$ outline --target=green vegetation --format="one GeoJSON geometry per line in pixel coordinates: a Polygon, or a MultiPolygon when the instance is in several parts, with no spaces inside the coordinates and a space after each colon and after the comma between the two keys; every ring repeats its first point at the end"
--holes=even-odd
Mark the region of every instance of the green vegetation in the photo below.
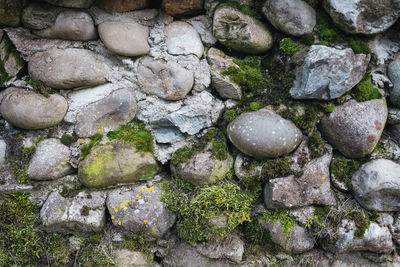
{"type": "Polygon", "coordinates": [[[227,146],[225,141],[214,139],[211,140],[212,148],[212,154],[215,159],[220,160],[226,160],[229,156],[227,152],[227,146]]]}
{"type": "Polygon", "coordinates": [[[0,86],[4,83],[11,79],[13,77],[9,76],[9,75],[5,69],[3,61],[0,58],[0,86]]]}
{"type": "Polygon", "coordinates": [[[281,223],[282,230],[282,233],[287,236],[290,236],[295,225],[296,225],[296,221],[294,217],[290,215],[288,210],[286,209],[275,209],[277,210],[266,211],[261,213],[264,220],[268,222],[270,221],[279,222],[281,223]]]}
{"type": "Polygon", "coordinates": [[[295,44],[291,38],[285,38],[280,41],[280,51],[281,51],[283,55],[287,56],[291,56],[293,54],[298,51],[297,45],[295,44]]]}
{"type": "Polygon", "coordinates": [[[263,162],[262,174],[266,179],[270,179],[279,177],[283,177],[287,176],[291,174],[291,171],[290,166],[291,166],[289,157],[281,157],[283,158],[270,159],[263,162]]]}
{"type": "Polygon", "coordinates": [[[28,80],[25,82],[33,88],[33,90],[32,91],[36,93],[40,94],[47,98],[51,96],[49,95],[56,93],[56,90],[53,89],[45,85],[45,83],[39,80],[28,80]]]}
{"type": "Polygon", "coordinates": [[[315,125],[319,122],[320,118],[318,106],[313,104],[309,104],[304,106],[304,112],[301,114],[297,114],[296,111],[289,109],[284,110],[281,115],[285,118],[292,121],[297,127],[304,131],[309,130],[315,127],[315,125]]]}
{"type": "Polygon", "coordinates": [[[249,107],[251,111],[256,111],[260,109],[261,109],[261,104],[258,102],[251,102],[249,106],[249,107]]]}
{"type": "Polygon", "coordinates": [[[344,39],[343,35],[337,27],[336,27],[327,13],[321,10],[317,13],[317,20],[318,28],[317,32],[320,38],[321,42],[331,43],[334,42],[342,42],[344,39]]]}
{"type": "Polygon", "coordinates": [[[331,104],[325,107],[325,112],[328,113],[332,113],[333,112],[335,108],[335,104],[331,104]]]}
{"type": "Polygon", "coordinates": [[[333,177],[339,181],[343,182],[346,186],[347,188],[351,189],[352,187],[351,181],[352,175],[367,161],[364,159],[349,159],[342,157],[335,157],[332,161],[330,168],[331,168],[331,172],[333,177]]]}
{"type": "Polygon", "coordinates": [[[358,40],[353,38],[351,39],[350,40],[350,46],[353,50],[354,52],[358,54],[361,53],[366,54],[370,54],[371,52],[368,46],[364,41],[360,40],[358,40]]]}
{"type": "Polygon", "coordinates": [[[12,165],[14,174],[15,175],[17,179],[17,183],[22,184],[30,184],[30,179],[27,174],[26,171],[27,170],[29,166],[29,162],[36,150],[36,144],[30,147],[23,147],[18,155],[17,154],[16,160],[11,160],[12,165]]]}
{"type": "Polygon", "coordinates": [[[374,99],[378,99],[382,97],[378,89],[375,88],[370,81],[370,76],[368,73],[352,91],[352,95],[357,101],[361,102],[370,100],[374,99]]]}
{"type": "Polygon", "coordinates": [[[305,44],[310,46],[314,44],[315,40],[314,36],[311,34],[306,34],[301,37],[301,42],[305,44]]]}
{"type": "Polygon", "coordinates": [[[103,137],[103,135],[99,133],[98,133],[94,135],[90,137],[89,136],[90,141],[89,143],[84,145],[79,149],[81,149],[81,153],[80,157],[82,161],[83,160],[91,153],[91,149],[95,146],[99,144],[100,144],[101,141],[103,137]]]}
{"type": "Polygon", "coordinates": [[[307,140],[307,145],[310,151],[310,155],[311,159],[317,158],[323,156],[325,153],[325,143],[324,141],[318,133],[315,127],[313,129],[309,134],[307,140]]]}
{"type": "Polygon", "coordinates": [[[75,138],[74,137],[70,135],[64,134],[61,138],[61,143],[67,146],[69,146],[73,143],[75,138]]]}
{"type": "Polygon", "coordinates": [[[87,206],[83,206],[80,211],[80,214],[83,216],[88,216],[89,214],[90,208],[87,206]]]}
{"type": "Polygon", "coordinates": [[[88,267],[105,266],[114,266],[113,262],[111,261],[110,257],[107,252],[109,248],[101,244],[103,236],[103,233],[93,233],[88,236],[81,244],[81,249],[77,253],[77,260],[80,264],[80,266],[88,267]]]}
{"type": "Polygon", "coordinates": [[[5,57],[2,59],[0,59],[0,86],[12,78],[7,72],[5,68],[5,63],[8,59],[10,55],[12,55],[16,61],[17,66],[18,65],[24,65],[25,63],[21,57],[20,52],[16,50],[16,49],[9,38],[8,38],[7,34],[3,34],[0,40],[1,45],[4,50],[5,57]]]}
{"type": "Polygon", "coordinates": [[[233,109],[229,109],[224,112],[223,117],[226,121],[230,122],[234,120],[237,116],[237,114],[235,110],[233,109]]]}

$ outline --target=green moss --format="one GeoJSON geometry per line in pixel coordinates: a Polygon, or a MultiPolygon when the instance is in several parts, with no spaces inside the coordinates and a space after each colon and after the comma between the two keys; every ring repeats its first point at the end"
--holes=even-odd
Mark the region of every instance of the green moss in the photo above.
{"type": "Polygon", "coordinates": [[[237,116],[237,114],[235,110],[233,109],[229,109],[224,112],[223,117],[226,121],[230,122],[234,120],[237,116]]]}
{"type": "Polygon", "coordinates": [[[340,30],[336,27],[327,13],[321,10],[320,9],[318,13],[317,11],[317,22],[318,28],[317,32],[320,38],[321,42],[329,42],[327,43],[340,42],[344,40],[344,39],[343,35],[340,30]]]}
{"type": "Polygon", "coordinates": [[[294,217],[290,215],[288,210],[284,209],[278,209],[274,210],[262,212],[262,218],[266,220],[267,222],[269,221],[280,222],[282,227],[281,229],[283,234],[287,236],[290,236],[295,225],[296,225],[296,221],[294,217]]]}
{"type": "Polygon", "coordinates": [[[98,133],[94,135],[90,137],[89,136],[90,141],[89,144],[86,144],[84,145],[80,148],[81,152],[81,156],[80,154],[81,160],[82,160],[86,158],[91,152],[92,148],[100,143],[103,137],[104,136],[99,133],[98,133]]]}
{"type": "Polygon", "coordinates": [[[345,183],[346,187],[348,188],[352,188],[351,180],[352,176],[366,161],[365,159],[349,159],[342,157],[336,157],[332,160],[330,168],[332,175],[334,178],[344,183],[345,183]]]}
{"type": "Polygon", "coordinates": [[[9,77],[9,75],[5,69],[3,61],[0,58],[0,86],[12,78],[10,75],[9,77]]]}
{"type": "Polygon", "coordinates": [[[283,177],[287,176],[291,174],[291,169],[290,158],[288,157],[284,157],[280,158],[272,159],[264,161],[262,170],[262,174],[265,178],[270,179],[279,177],[283,177]]]}
{"type": "Polygon", "coordinates": [[[280,41],[280,50],[282,54],[286,56],[290,56],[293,54],[298,51],[297,45],[295,44],[291,38],[285,38],[280,41]]]}
{"type": "Polygon", "coordinates": [[[61,138],[61,143],[67,146],[69,146],[73,143],[75,138],[73,136],[65,134],[63,134],[63,136],[61,138]]]}
{"type": "Polygon", "coordinates": [[[186,162],[190,159],[191,155],[192,155],[191,150],[189,147],[185,147],[180,149],[179,149],[175,152],[172,154],[171,159],[171,163],[174,165],[176,165],[180,163],[186,162]]]}
{"type": "Polygon", "coordinates": [[[258,102],[251,102],[249,106],[249,107],[251,111],[256,111],[260,109],[261,109],[261,104],[258,102]]]}
{"type": "Polygon", "coordinates": [[[298,114],[294,111],[290,109],[287,109],[281,113],[282,116],[287,119],[292,121],[297,127],[304,131],[307,131],[314,128],[317,123],[319,122],[320,118],[319,109],[317,105],[315,104],[310,103],[310,104],[304,106],[304,113],[300,115],[298,114]]]}
{"type": "Polygon", "coordinates": [[[87,206],[83,206],[80,211],[80,214],[83,216],[88,216],[89,214],[90,208],[87,206]]]}
{"type": "Polygon", "coordinates": [[[25,82],[33,88],[33,92],[40,94],[47,98],[51,96],[49,95],[56,93],[56,90],[53,89],[45,85],[45,83],[39,80],[28,80],[25,82]]]}
{"type": "Polygon", "coordinates": [[[325,153],[325,143],[324,141],[318,133],[316,129],[314,128],[310,133],[308,136],[307,143],[308,149],[309,147],[311,159],[317,158],[323,156],[325,153]]]}
{"type": "Polygon", "coordinates": [[[229,155],[227,151],[227,146],[225,141],[214,139],[213,138],[211,142],[212,146],[212,154],[215,159],[220,160],[227,160],[229,155]]]}
{"type": "Polygon", "coordinates": [[[311,34],[306,34],[301,37],[301,42],[307,45],[309,45],[309,46],[314,44],[315,40],[314,36],[311,34]]]}
{"type": "Polygon", "coordinates": [[[222,0],[218,2],[222,2],[217,8],[224,6],[229,6],[234,8],[238,10],[244,14],[248,15],[254,18],[258,19],[261,17],[259,13],[256,11],[245,6],[246,5],[242,5],[238,2],[234,1],[228,1],[222,0]]]}
{"type": "Polygon", "coordinates": [[[114,266],[114,265],[110,258],[111,253],[111,249],[103,245],[102,246],[103,233],[94,233],[86,237],[81,245],[81,248],[76,256],[77,258],[76,262],[78,262],[80,266],[88,267],[105,266],[114,266]]]}
{"type": "Polygon", "coordinates": [[[358,54],[361,53],[366,54],[370,54],[371,52],[368,46],[364,41],[351,38],[350,41],[350,46],[353,50],[354,52],[358,54]]]}
{"type": "Polygon", "coordinates": [[[378,89],[375,88],[370,81],[370,76],[368,73],[352,91],[352,95],[357,101],[361,102],[370,100],[374,99],[378,99],[382,97],[378,89]]]}
{"type": "Polygon", "coordinates": [[[328,113],[332,113],[333,112],[335,108],[335,104],[331,104],[325,107],[325,112],[328,113]]]}
{"type": "Polygon", "coordinates": [[[13,172],[17,179],[17,183],[20,184],[30,184],[30,179],[27,174],[26,171],[28,169],[30,160],[36,150],[36,144],[30,147],[23,147],[20,152],[16,155],[16,159],[12,160],[10,160],[11,163],[13,168],[13,172]]]}

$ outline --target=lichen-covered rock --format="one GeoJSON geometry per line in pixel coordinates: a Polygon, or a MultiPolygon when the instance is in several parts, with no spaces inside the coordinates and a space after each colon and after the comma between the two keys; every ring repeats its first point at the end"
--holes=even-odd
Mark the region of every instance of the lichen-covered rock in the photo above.
{"type": "Polygon", "coordinates": [[[400,188],[400,165],[390,160],[382,159],[377,159],[364,164],[352,177],[352,183],[354,195],[358,202],[365,208],[370,210],[385,211],[400,211],[400,196],[399,192],[400,188]]]}
{"type": "Polygon", "coordinates": [[[271,179],[269,181],[265,186],[264,191],[264,199],[265,203],[268,208],[290,208],[306,206],[313,204],[320,205],[335,205],[336,203],[335,195],[330,186],[330,175],[329,168],[332,157],[332,155],[327,154],[319,158],[315,159],[310,162],[303,168],[304,174],[298,178],[292,175],[287,177],[271,179]]]}
{"type": "Polygon", "coordinates": [[[203,56],[204,48],[199,35],[193,26],[186,22],[180,21],[175,21],[166,26],[165,30],[166,38],[166,43],[169,54],[174,55],[186,55],[193,54],[200,58],[203,56]]]}
{"type": "Polygon", "coordinates": [[[203,0],[163,0],[162,3],[162,7],[165,12],[169,15],[175,17],[185,16],[189,15],[193,15],[199,13],[203,8],[203,0]]]}
{"type": "Polygon", "coordinates": [[[312,45],[309,51],[302,66],[296,70],[296,79],[293,86],[290,90],[291,96],[296,99],[313,99],[328,100],[338,98],[350,90],[360,82],[364,76],[371,56],[362,54],[354,54],[353,49],[344,49],[342,50],[321,45],[312,45]]]}
{"type": "Polygon", "coordinates": [[[320,130],[324,138],[344,155],[348,157],[355,158],[363,157],[371,153],[381,137],[387,118],[387,114],[388,114],[386,102],[383,100],[372,100],[360,103],[353,100],[350,101],[340,106],[335,107],[334,111],[322,119],[320,125],[320,130]]]}
{"type": "Polygon", "coordinates": [[[70,198],[65,198],[58,193],[58,191],[54,191],[49,196],[40,211],[40,218],[46,230],[47,231],[65,233],[100,231],[104,226],[106,217],[105,208],[106,193],[99,191],[83,191],[79,193],[74,197],[70,198]]]}
{"type": "Polygon", "coordinates": [[[316,23],[316,12],[310,5],[305,2],[301,0],[267,0],[263,6],[263,13],[275,28],[284,32],[290,35],[296,36],[300,36],[306,34],[311,34],[316,23]]]}
{"type": "Polygon", "coordinates": [[[5,82],[11,78],[17,76],[23,75],[24,71],[26,65],[19,52],[17,51],[5,32],[0,29],[0,68],[5,69],[0,72],[0,86],[5,82]]]}
{"type": "Polygon", "coordinates": [[[193,86],[194,80],[193,72],[182,67],[178,64],[171,61],[157,60],[150,57],[146,57],[140,61],[138,68],[138,78],[143,88],[146,93],[155,95],[166,100],[178,100],[184,98],[189,93],[193,86]]]}
{"type": "Polygon", "coordinates": [[[39,0],[43,2],[44,2],[57,6],[65,7],[78,8],[89,8],[92,4],[95,1],[93,0],[39,0]]]}
{"type": "Polygon", "coordinates": [[[246,154],[259,159],[278,157],[290,153],[298,146],[302,139],[302,132],[295,126],[293,122],[286,120],[272,111],[265,109],[260,110],[255,112],[243,113],[228,125],[227,132],[229,138],[236,148],[246,154]]]}
{"type": "Polygon", "coordinates": [[[215,10],[213,24],[213,32],[218,41],[227,47],[236,51],[246,54],[257,54],[264,53],[272,47],[273,40],[270,32],[267,27],[257,20],[249,16],[230,6],[223,6],[215,10]]]}
{"type": "Polygon", "coordinates": [[[26,173],[31,179],[38,180],[48,180],[58,178],[65,176],[73,171],[72,167],[69,163],[71,156],[71,152],[69,148],[63,144],[61,142],[59,139],[51,138],[52,139],[47,139],[39,143],[33,156],[29,164],[28,169],[26,173]]]}
{"type": "Polygon", "coordinates": [[[100,0],[96,2],[96,5],[108,12],[110,13],[119,12],[124,12],[146,8],[150,3],[152,1],[146,0],[100,0]]]}
{"type": "Polygon", "coordinates": [[[108,66],[103,62],[103,58],[90,50],[71,48],[65,49],[53,49],[48,51],[36,53],[29,62],[28,67],[29,75],[34,79],[43,81],[47,85],[54,88],[63,89],[68,89],[80,87],[90,87],[106,83],[110,71],[108,66]]]}
{"type": "Polygon", "coordinates": [[[379,33],[385,31],[396,22],[400,15],[400,6],[398,1],[386,0],[377,1],[371,0],[324,0],[323,5],[325,9],[330,15],[335,24],[337,24],[340,28],[349,33],[370,35],[379,33]]]}
{"type": "Polygon", "coordinates": [[[225,55],[222,51],[215,48],[209,48],[207,55],[207,59],[210,65],[211,77],[211,83],[213,88],[217,90],[218,94],[223,98],[229,98],[233,99],[240,100],[242,96],[242,92],[240,86],[231,80],[230,77],[220,73],[230,67],[234,67],[239,68],[232,60],[229,56],[225,55]]]}
{"type": "Polygon", "coordinates": [[[397,107],[400,107],[400,59],[398,59],[391,62],[388,67],[388,75],[393,85],[393,89],[390,92],[390,102],[397,107]]]}
{"type": "Polygon", "coordinates": [[[151,152],[143,152],[137,151],[134,145],[124,143],[120,141],[96,146],[92,148],[91,152],[84,160],[79,163],[78,172],[78,176],[82,184],[88,187],[96,188],[100,188],[123,183],[131,183],[146,179],[157,173],[158,166],[151,152]]]}
{"type": "Polygon", "coordinates": [[[22,12],[23,6],[23,2],[25,1],[19,0],[0,0],[0,27],[15,27],[19,25],[20,23],[20,17],[22,12]]]}
{"type": "Polygon", "coordinates": [[[131,121],[136,115],[137,106],[133,90],[129,88],[125,88],[114,91],[106,97],[88,105],[82,109],[76,119],[75,131],[78,136],[85,137],[91,136],[99,132],[99,130],[106,131],[118,128],[122,124],[131,121]]]}
{"type": "Polygon", "coordinates": [[[99,34],[102,41],[109,50],[119,55],[128,56],[139,56],[144,55],[148,53],[150,49],[147,39],[149,35],[149,31],[147,27],[134,22],[111,21],[102,22],[98,27],[99,34]]]}
{"type": "Polygon", "coordinates": [[[21,88],[11,87],[3,92],[3,97],[0,108],[0,111],[3,117],[12,124],[17,127],[30,130],[42,129],[54,126],[61,122],[66,113],[68,108],[67,101],[61,95],[53,94],[47,98],[44,96],[21,88]]]}
{"type": "Polygon", "coordinates": [[[124,230],[129,231],[143,232],[148,239],[160,238],[174,225],[176,218],[174,214],[167,209],[160,199],[162,193],[161,188],[157,185],[152,185],[150,183],[132,187],[125,187],[113,190],[108,193],[106,205],[111,216],[112,223],[116,226],[124,230]]]}

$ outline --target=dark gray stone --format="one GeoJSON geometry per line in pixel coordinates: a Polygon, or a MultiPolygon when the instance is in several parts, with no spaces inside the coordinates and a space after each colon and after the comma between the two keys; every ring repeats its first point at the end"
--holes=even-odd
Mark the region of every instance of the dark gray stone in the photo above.
{"type": "Polygon", "coordinates": [[[393,89],[390,92],[390,101],[394,106],[399,107],[400,107],[400,59],[398,59],[391,62],[388,67],[388,75],[393,85],[393,89]]]}

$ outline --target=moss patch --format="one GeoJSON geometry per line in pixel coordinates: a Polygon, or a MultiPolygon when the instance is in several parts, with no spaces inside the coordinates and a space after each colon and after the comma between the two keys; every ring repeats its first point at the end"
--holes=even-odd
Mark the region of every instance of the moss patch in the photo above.
{"type": "Polygon", "coordinates": [[[88,216],[89,214],[90,208],[87,206],[83,206],[80,211],[80,214],[83,216],[88,216]]]}
{"type": "Polygon", "coordinates": [[[327,106],[326,106],[324,110],[325,110],[326,113],[332,113],[333,112],[335,108],[335,104],[331,104],[327,106]]]}
{"type": "Polygon", "coordinates": [[[233,109],[229,109],[224,112],[223,117],[227,122],[230,122],[234,120],[237,116],[237,114],[235,110],[233,109]]]}
{"type": "Polygon", "coordinates": [[[73,136],[65,134],[64,133],[60,140],[62,144],[67,145],[65,146],[69,146],[74,142],[75,142],[77,138],[73,136]]]}
{"type": "Polygon", "coordinates": [[[361,53],[366,54],[370,54],[371,52],[366,42],[363,41],[359,39],[351,38],[350,41],[350,46],[353,50],[354,52],[358,54],[361,53]]]}
{"type": "Polygon", "coordinates": [[[335,157],[332,161],[330,166],[331,172],[333,177],[339,181],[344,183],[345,184],[347,188],[351,189],[352,187],[351,179],[353,174],[367,161],[364,159],[349,159],[342,157],[335,157]]]}
{"type": "Polygon", "coordinates": [[[56,90],[53,89],[45,85],[45,83],[39,80],[30,80],[30,79],[25,82],[33,88],[33,90],[32,91],[36,93],[40,94],[47,98],[51,96],[49,95],[56,93],[56,90]]]}
{"type": "Polygon", "coordinates": [[[280,50],[282,54],[286,56],[290,56],[293,54],[298,51],[297,45],[295,44],[291,38],[285,38],[280,41],[280,50]]]}
{"type": "Polygon", "coordinates": [[[335,26],[333,22],[329,16],[325,11],[321,10],[320,9],[317,13],[317,22],[318,28],[317,32],[320,38],[321,42],[331,43],[336,42],[342,42],[344,39],[343,33],[335,26]]]}
{"type": "Polygon", "coordinates": [[[382,97],[382,96],[379,91],[379,90],[374,87],[373,86],[370,80],[370,76],[368,73],[352,91],[352,95],[357,101],[361,102],[370,100],[374,99],[378,99],[382,97]]]}
{"type": "Polygon", "coordinates": [[[90,137],[89,136],[90,141],[89,144],[87,144],[83,145],[80,149],[81,150],[81,154],[80,156],[81,160],[85,159],[91,152],[92,148],[100,143],[103,137],[103,135],[99,133],[98,133],[94,135],[90,137]]]}
{"type": "Polygon", "coordinates": [[[264,221],[270,222],[268,221],[280,222],[281,224],[282,233],[287,236],[290,236],[295,225],[296,225],[296,221],[294,217],[290,215],[288,210],[282,209],[277,209],[275,210],[262,212],[262,218],[266,220],[264,221]]]}
{"type": "Polygon", "coordinates": [[[261,15],[254,9],[249,8],[244,5],[241,5],[239,2],[226,0],[220,0],[218,1],[222,3],[216,8],[219,8],[225,6],[229,6],[234,8],[238,10],[242,13],[257,19],[261,19],[261,15]]]}

